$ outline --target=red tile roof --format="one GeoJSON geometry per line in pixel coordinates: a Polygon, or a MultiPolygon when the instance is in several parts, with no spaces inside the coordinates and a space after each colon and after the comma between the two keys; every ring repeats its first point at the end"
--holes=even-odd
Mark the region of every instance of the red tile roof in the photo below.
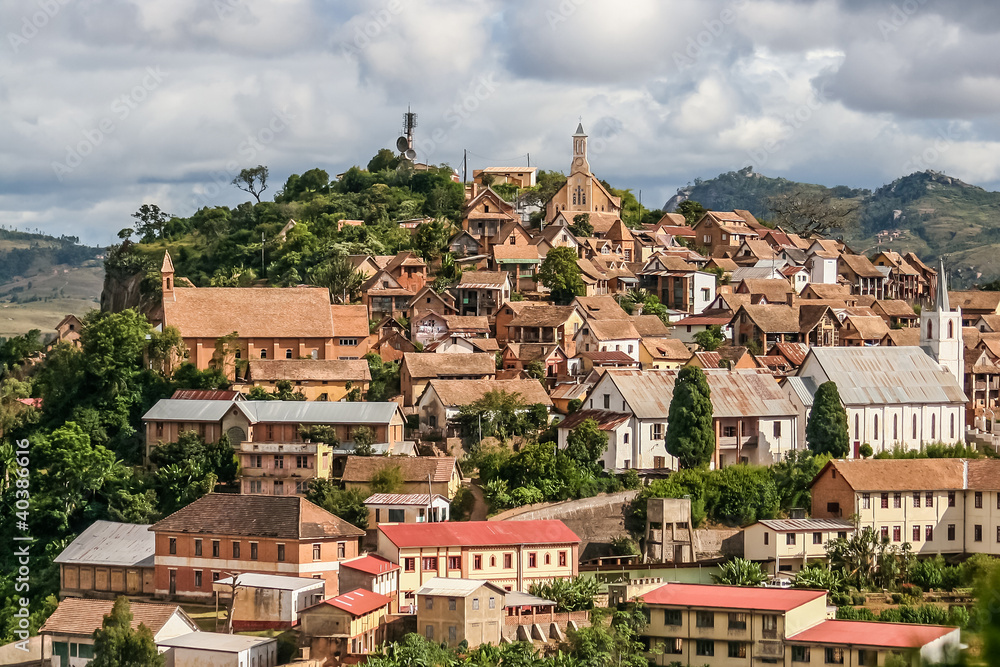
{"type": "Polygon", "coordinates": [[[581,539],[560,520],[535,520],[531,521],[484,521],[382,525],[377,528],[397,547],[457,546],[493,546],[527,544],[578,544],[581,539]]]}
{"type": "Polygon", "coordinates": [[[787,641],[798,642],[893,648],[918,648],[959,629],[954,627],[867,621],[827,620],[789,637],[787,641]]]}
{"type": "Polygon", "coordinates": [[[730,609],[742,609],[768,611],[788,611],[812,601],[826,596],[826,591],[794,589],[726,586],[720,585],[670,583],[641,596],[645,604],[660,604],[664,605],[730,609]]]}
{"type": "Polygon", "coordinates": [[[370,554],[348,561],[342,561],[340,567],[344,567],[375,575],[381,574],[399,569],[398,565],[379,556],[371,554],[370,554]]]}
{"type": "Polygon", "coordinates": [[[359,587],[359,589],[325,600],[322,604],[327,604],[346,611],[355,616],[360,616],[385,606],[391,602],[391,597],[372,592],[359,587]]]}

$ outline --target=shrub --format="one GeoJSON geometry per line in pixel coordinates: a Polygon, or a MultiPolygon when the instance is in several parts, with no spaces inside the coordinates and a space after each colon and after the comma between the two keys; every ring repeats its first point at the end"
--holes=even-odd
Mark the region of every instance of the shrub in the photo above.
{"type": "Polygon", "coordinates": [[[852,592],[851,595],[851,601],[854,606],[864,606],[867,601],[866,594],[858,592],[852,592]]]}
{"type": "Polygon", "coordinates": [[[917,600],[922,599],[923,595],[923,591],[921,587],[912,583],[908,583],[900,585],[900,592],[904,595],[917,600]]]}

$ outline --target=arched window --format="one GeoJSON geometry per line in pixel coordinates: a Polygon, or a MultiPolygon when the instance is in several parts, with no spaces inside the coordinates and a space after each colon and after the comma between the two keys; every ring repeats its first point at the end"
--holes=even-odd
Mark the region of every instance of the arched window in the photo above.
{"type": "Polygon", "coordinates": [[[574,191],[572,199],[572,203],[573,205],[577,205],[578,204],[577,199],[577,195],[574,191]]]}
{"type": "Polygon", "coordinates": [[[950,418],[950,439],[954,440],[956,436],[955,435],[955,415],[951,413],[950,418]]]}
{"type": "Polygon", "coordinates": [[[237,349],[235,352],[234,357],[235,355],[235,359],[241,359],[241,350],[237,349]]]}
{"type": "Polygon", "coordinates": [[[948,332],[947,336],[949,340],[950,339],[954,338],[954,322],[949,320],[948,325],[948,332]]]}
{"type": "Polygon", "coordinates": [[[285,358],[288,359],[292,359],[293,357],[293,353],[292,349],[286,349],[285,352],[285,358]]]}
{"type": "Polygon", "coordinates": [[[265,349],[261,349],[260,354],[260,358],[262,359],[266,359],[267,357],[267,350],[265,349]]]}
{"type": "Polygon", "coordinates": [[[912,438],[915,440],[917,437],[917,416],[915,413],[912,418],[912,438]]]}
{"type": "Polygon", "coordinates": [[[491,556],[490,559],[490,567],[495,567],[496,565],[496,558],[495,556],[491,556]]]}
{"type": "Polygon", "coordinates": [[[879,440],[879,422],[878,415],[874,415],[873,434],[873,440],[879,440]]]}
{"type": "Polygon", "coordinates": [[[893,440],[898,442],[898,415],[894,413],[893,418],[893,440]]]}
{"type": "Polygon", "coordinates": [[[933,441],[936,437],[936,414],[931,414],[930,437],[933,441]]]}
{"type": "Polygon", "coordinates": [[[927,324],[927,338],[929,339],[933,338],[933,325],[932,321],[928,321],[927,324]]]}
{"type": "Polygon", "coordinates": [[[860,425],[859,414],[855,414],[854,433],[854,439],[859,441],[860,437],[860,425]]]}

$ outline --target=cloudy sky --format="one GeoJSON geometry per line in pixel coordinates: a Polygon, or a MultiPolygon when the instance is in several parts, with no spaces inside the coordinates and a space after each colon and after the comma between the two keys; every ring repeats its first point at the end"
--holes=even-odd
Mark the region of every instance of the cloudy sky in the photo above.
{"type": "Polygon", "coordinates": [[[188,215],[202,205],[235,204],[246,197],[227,184],[241,167],[267,164],[274,182],[270,194],[290,175],[318,166],[333,174],[366,161],[380,148],[393,146],[407,105],[419,114],[418,159],[460,168],[463,149],[469,150],[469,167],[526,164],[565,171],[569,167],[570,136],[580,117],[591,137],[591,168],[615,186],[642,190],[643,203],[658,208],[680,185],[749,165],[764,174],[826,184],[873,188],[913,171],[932,168],[993,190],[1000,187],[1000,76],[997,54],[1000,2],[993,0],[392,0],[357,1],[247,0],[3,0],[0,14],[0,225],[77,236],[90,243],[110,243],[142,202],[156,203],[173,214],[188,215]]]}

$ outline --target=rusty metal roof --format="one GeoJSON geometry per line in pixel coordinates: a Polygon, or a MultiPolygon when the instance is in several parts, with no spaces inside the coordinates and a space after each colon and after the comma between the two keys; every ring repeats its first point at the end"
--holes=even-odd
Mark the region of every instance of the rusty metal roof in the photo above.
{"type": "Polygon", "coordinates": [[[907,347],[813,347],[799,371],[800,376],[811,377],[817,385],[826,380],[835,381],[843,403],[850,406],[869,405],[966,403],[967,399],[956,378],[920,348],[907,347]],[[810,363],[810,358],[818,365],[818,369],[810,363]]]}
{"type": "Polygon", "coordinates": [[[780,532],[805,532],[828,531],[852,531],[856,528],[851,522],[843,520],[829,519],[775,519],[771,520],[760,520],[759,523],[773,530],[780,532]]]}

